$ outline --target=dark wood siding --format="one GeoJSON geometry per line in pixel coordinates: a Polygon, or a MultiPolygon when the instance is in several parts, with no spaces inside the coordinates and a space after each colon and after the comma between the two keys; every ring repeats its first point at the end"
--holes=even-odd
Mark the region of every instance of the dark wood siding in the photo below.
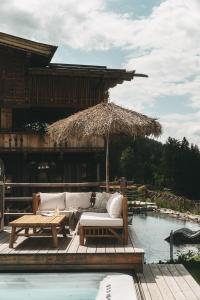
{"type": "Polygon", "coordinates": [[[15,50],[15,51],[8,48],[0,48],[0,100],[6,102],[10,102],[15,101],[24,102],[25,100],[25,77],[26,61],[26,57],[24,53],[21,53],[15,50]]]}
{"type": "Polygon", "coordinates": [[[35,105],[61,105],[71,107],[88,107],[96,104],[102,101],[104,94],[104,89],[101,83],[100,79],[79,77],[61,76],[56,76],[30,75],[29,80],[29,90],[30,104],[34,106],[35,105]]]}

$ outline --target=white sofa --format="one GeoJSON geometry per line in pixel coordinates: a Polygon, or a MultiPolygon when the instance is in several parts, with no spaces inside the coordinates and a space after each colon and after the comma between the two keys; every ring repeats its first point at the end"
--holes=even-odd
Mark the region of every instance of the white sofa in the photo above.
{"type": "Polygon", "coordinates": [[[59,214],[63,214],[68,215],[70,211],[71,212],[76,211],[79,209],[87,209],[92,206],[91,205],[91,199],[92,193],[90,192],[72,193],[65,192],[61,193],[41,193],[33,194],[33,213],[38,214],[42,214],[59,211],[59,214]]]}
{"type": "Polygon", "coordinates": [[[93,212],[98,211],[105,210],[106,213],[106,207],[108,199],[112,196],[112,194],[103,192],[104,193],[96,192],[98,193],[86,192],[65,192],[61,193],[41,193],[33,194],[33,213],[38,214],[49,212],[53,212],[58,208],[60,214],[68,214],[69,211],[84,210],[92,210],[93,212]],[[94,205],[91,204],[94,203],[94,205]]]}
{"type": "Polygon", "coordinates": [[[127,199],[122,196],[122,195],[118,193],[114,193],[109,196],[106,202],[106,212],[104,213],[89,212],[85,212],[81,215],[79,223],[80,246],[85,244],[85,238],[90,237],[114,237],[123,242],[123,244],[127,244],[128,236],[128,218],[127,199]]]}
{"type": "Polygon", "coordinates": [[[83,245],[86,237],[91,236],[99,236],[99,228],[102,228],[101,232],[101,236],[113,236],[124,241],[122,242],[127,243],[127,201],[121,194],[117,193],[111,194],[103,192],[103,193],[82,192],[76,193],[64,192],[62,193],[38,193],[33,195],[33,213],[38,214],[45,214],[57,212],[59,211],[59,214],[64,214],[69,217],[75,212],[80,212],[79,228],[80,236],[80,244],[83,245]],[[117,231],[121,229],[122,231],[122,240],[117,231]]]}

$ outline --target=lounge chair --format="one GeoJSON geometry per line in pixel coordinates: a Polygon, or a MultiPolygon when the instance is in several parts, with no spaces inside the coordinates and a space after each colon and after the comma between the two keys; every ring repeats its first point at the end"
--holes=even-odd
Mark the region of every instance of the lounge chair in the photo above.
{"type": "Polygon", "coordinates": [[[116,238],[125,245],[128,243],[128,214],[127,199],[121,195],[117,193],[119,195],[113,194],[108,201],[107,206],[107,212],[105,213],[86,212],[81,215],[79,223],[80,245],[84,245],[85,238],[92,237],[101,237],[101,238],[105,237],[116,238]]]}

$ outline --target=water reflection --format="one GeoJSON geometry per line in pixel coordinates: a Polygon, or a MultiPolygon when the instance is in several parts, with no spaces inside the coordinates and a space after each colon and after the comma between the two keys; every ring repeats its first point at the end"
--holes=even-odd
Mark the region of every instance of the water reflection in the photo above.
{"type": "MultiPolygon", "coordinates": [[[[142,214],[133,216],[132,224],[140,242],[145,251],[145,259],[147,263],[153,262],[157,262],[160,260],[164,261],[169,259],[169,243],[165,241],[165,237],[169,236],[171,230],[175,231],[176,230],[184,227],[188,228],[192,230],[200,230],[200,225],[187,221],[180,220],[172,217],[167,216],[160,214],[153,213],[149,213],[146,215],[142,214]]],[[[185,245],[178,246],[174,246],[174,254],[179,250],[190,250],[197,251],[199,247],[200,249],[200,245],[185,245]]]]}

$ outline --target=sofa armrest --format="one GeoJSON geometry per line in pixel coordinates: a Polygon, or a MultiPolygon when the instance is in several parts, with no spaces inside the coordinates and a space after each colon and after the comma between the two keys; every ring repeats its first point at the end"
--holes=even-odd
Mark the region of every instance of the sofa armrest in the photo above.
{"type": "Polygon", "coordinates": [[[40,194],[38,193],[34,193],[32,196],[32,208],[33,214],[37,214],[36,213],[38,210],[40,203],[41,199],[40,201],[40,194]]]}
{"type": "Polygon", "coordinates": [[[126,197],[123,197],[122,206],[122,214],[123,222],[124,238],[124,244],[127,244],[128,242],[128,202],[126,197]]]}

